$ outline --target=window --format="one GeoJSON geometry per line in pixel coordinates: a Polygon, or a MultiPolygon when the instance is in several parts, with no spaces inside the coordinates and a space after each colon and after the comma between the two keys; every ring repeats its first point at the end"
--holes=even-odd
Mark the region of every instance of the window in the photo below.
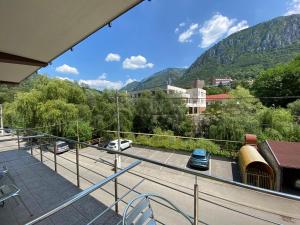
{"type": "Polygon", "coordinates": [[[191,107],[189,107],[189,114],[193,114],[193,108],[191,107]]]}
{"type": "Polygon", "coordinates": [[[197,114],[197,107],[194,107],[194,114],[197,114]]]}

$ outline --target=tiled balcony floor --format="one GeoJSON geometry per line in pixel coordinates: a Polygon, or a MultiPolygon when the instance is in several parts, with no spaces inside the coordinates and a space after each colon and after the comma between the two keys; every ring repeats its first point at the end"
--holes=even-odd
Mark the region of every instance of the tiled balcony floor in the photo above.
{"type": "MultiPolygon", "coordinates": [[[[3,146],[9,144],[6,142],[0,142],[0,166],[6,164],[15,183],[21,190],[20,195],[34,215],[31,217],[20,202],[18,205],[17,202],[12,199],[6,201],[3,208],[0,207],[0,224],[7,225],[23,224],[33,219],[57,206],[63,201],[80,192],[81,190],[72,183],[67,180],[33,157],[27,152],[23,150],[11,149],[3,148],[3,146]]],[[[64,209],[38,224],[76,225],[85,224],[104,210],[106,206],[91,196],[87,196],[70,206],[64,209]]],[[[112,210],[110,210],[94,224],[116,224],[121,218],[112,210]]],[[[0,180],[1,184],[11,182],[9,178],[7,177],[0,180]]]]}

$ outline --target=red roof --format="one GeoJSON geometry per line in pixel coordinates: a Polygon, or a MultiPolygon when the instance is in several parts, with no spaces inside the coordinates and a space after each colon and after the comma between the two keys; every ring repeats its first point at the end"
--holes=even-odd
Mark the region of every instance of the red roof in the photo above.
{"type": "Polygon", "coordinates": [[[230,95],[228,94],[216,94],[214,95],[208,95],[206,96],[206,100],[222,100],[229,99],[230,97],[230,95]]]}
{"type": "Polygon", "coordinates": [[[293,168],[300,169],[300,142],[295,142],[275,141],[267,141],[267,143],[279,166],[289,168],[293,168]]]}

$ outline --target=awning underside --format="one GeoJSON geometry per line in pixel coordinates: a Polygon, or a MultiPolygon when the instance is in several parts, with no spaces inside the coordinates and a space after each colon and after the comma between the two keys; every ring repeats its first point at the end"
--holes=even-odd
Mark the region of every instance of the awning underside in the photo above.
{"type": "Polygon", "coordinates": [[[46,65],[58,56],[97,30],[142,1],[143,0],[90,0],[86,1],[80,0],[66,0],[62,1],[56,0],[45,0],[41,1],[31,0],[22,1],[16,0],[0,1],[0,82],[9,82],[18,83],[30,75],[41,67],[46,65]]]}

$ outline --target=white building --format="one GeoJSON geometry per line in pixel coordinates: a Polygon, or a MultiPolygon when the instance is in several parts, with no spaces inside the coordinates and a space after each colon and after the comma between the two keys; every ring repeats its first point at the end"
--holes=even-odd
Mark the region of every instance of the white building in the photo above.
{"type": "MultiPolygon", "coordinates": [[[[185,99],[186,105],[188,109],[188,114],[198,114],[206,110],[206,90],[203,89],[199,87],[194,87],[190,89],[186,89],[170,85],[166,85],[166,87],[161,89],[156,89],[158,90],[162,90],[171,95],[176,95],[185,99]]],[[[135,91],[130,93],[131,96],[136,97],[140,97],[141,93],[145,90],[140,90],[142,91],[135,91]]],[[[157,90],[149,90],[153,93],[157,90]]]]}
{"type": "Polygon", "coordinates": [[[217,78],[213,80],[213,85],[217,86],[220,85],[229,85],[234,81],[230,78],[217,78]]]}

